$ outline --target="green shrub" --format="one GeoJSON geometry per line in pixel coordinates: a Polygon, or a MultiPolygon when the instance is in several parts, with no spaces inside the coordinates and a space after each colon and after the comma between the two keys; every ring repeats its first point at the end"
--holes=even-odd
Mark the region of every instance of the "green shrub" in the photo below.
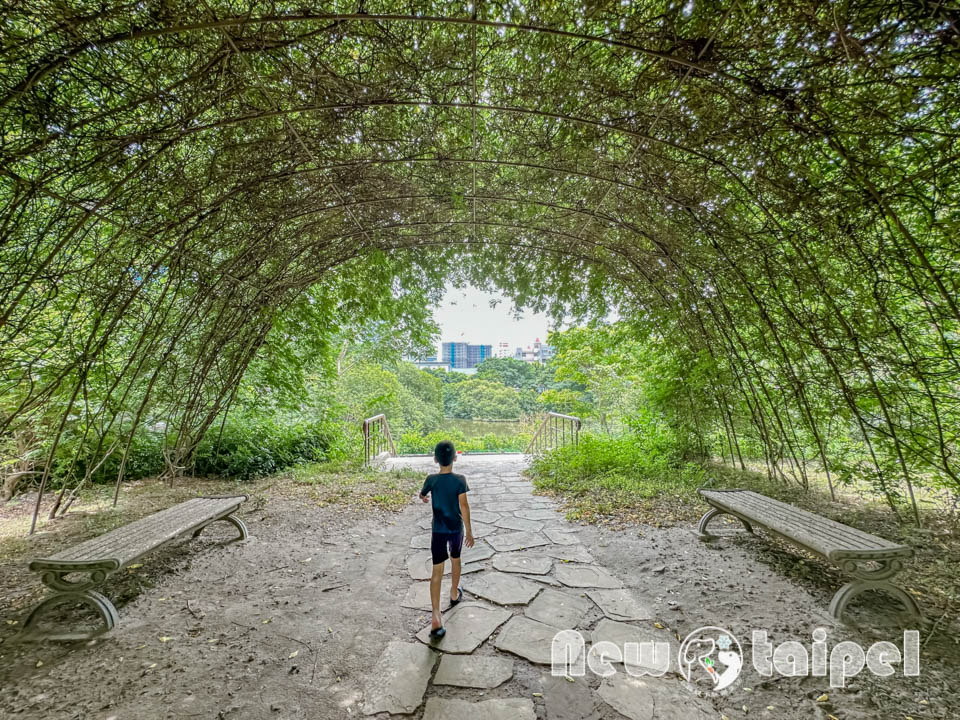
{"type": "Polygon", "coordinates": [[[498,436],[494,434],[488,434],[478,437],[466,437],[462,431],[455,429],[434,431],[424,435],[414,432],[402,433],[396,444],[397,452],[401,454],[432,454],[437,443],[446,440],[453,442],[457,450],[465,453],[476,452],[523,452],[529,444],[531,437],[529,433],[520,433],[509,436],[498,436]]]}
{"type": "Polygon", "coordinates": [[[578,445],[559,448],[535,459],[530,468],[536,486],[575,496],[583,495],[598,490],[614,491],[650,497],[669,487],[695,488],[703,483],[703,471],[699,466],[681,461],[680,452],[670,451],[671,446],[664,444],[662,437],[651,438],[654,442],[648,445],[642,436],[631,434],[616,436],[588,433],[581,433],[578,445]]]}
{"type": "Polygon", "coordinates": [[[221,434],[219,428],[210,430],[200,442],[194,456],[194,472],[199,475],[222,475],[246,479],[270,474],[299,463],[341,460],[348,455],[347,441],[341,425],[328,421],[291,420],[275,417],[229,416],[221,434]]]}
{"type": "MultiPolygon", "coordinates": [[[[332,421],[311,421],[279,415],[261,417],[238,414],[228,416],[221,435],[219,423],[210,429],[200,441],[193,456],[193,472],[198,475],[230,476],[245,479],[269,474],[298,463],[342,460],[349,455],[349,442],[343,427],[332,421]]],[[[162,432],[141,430],[134,437],[128,453],[123,478],[129,481],[161,474],[166,468],[163,456],[164,436],[162,432]]],[[[91,436],[84,441],[77,460],[73,462],[79,441],[68,436],[59,446],[48,487],[58,488],[64,484],[71,486],[84,476],[90,463],[99,462],[101,455],[96,453],[96,439],[91,436]]],[[[121,441],[107,460],[100,465],[90,478],[97,483],[115,482],[123,455],[124,445],[121,441]]],[[[108,436],[102,445],[106,449],[116,442],[116,438],[108,436]]]]}

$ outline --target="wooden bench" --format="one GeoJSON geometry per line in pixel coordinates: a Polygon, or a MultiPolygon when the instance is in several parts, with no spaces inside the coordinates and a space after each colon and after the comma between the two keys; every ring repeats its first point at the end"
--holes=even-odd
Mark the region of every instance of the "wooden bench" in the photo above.
{"type": "Polygon", "coordinates": [[[751,491],[743,490],[699,490],[700,495],[713,507],[699,520],[698,535],[703,541],[717,538],[707,531],[708,523],[718,515],[727,514],[737,518],[751,534],[755,524],[776,536],[805,549],[839,568],[854,579],[842,587],[834,596],[830,606],[830,613],[835,620],[840,621],[846,605],[858,595],[869,590],[881,590],[900,600],[911,615],[918,619],[922,616],[918,605],[910,595],[889,581],[902,569],[904,559],[912,557],[914,553],[911,547],[894,543],[840,523],[751,491]]]}
{"type": "Polygon", "coordinates": [[[29,569],[41,574],[41,581],[58,593],[35,606],[26,620],[22,631],[25,639],[82,640],[93,638],[113,628],[119,620],[116,609],[110,600],[92,589],[103,583],[112,574],[178,537],[191,532],[195,538],[211,523],[222,520],[231,523],[239,532],[240,541],[249,537],[244,521],[233,515],[247,498],[247,495],[227,497],[207,497],[195,498],[158,512],[46,558],[31,561],[29,569]],[[88,632],[42,633],[36,627],[41,616],[57,606],[78,603],[88,606],[98,613],[103,622],[100,628],[88,632]]]}

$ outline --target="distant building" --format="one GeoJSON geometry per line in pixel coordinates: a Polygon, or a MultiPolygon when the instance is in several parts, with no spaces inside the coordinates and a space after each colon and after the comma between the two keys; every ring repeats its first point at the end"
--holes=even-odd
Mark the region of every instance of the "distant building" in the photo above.
{"type": "Polygon", "coordinates": [[[462,342],[442,342],[440,359],[451,369],[465,369],[474,368],[485,359],[493,356],[493,345],[478,345],[462,342]]]}
{"type": "Polygon", "coordinates": [[[415,360],[411,361],[420,369],[437,369],[448,370],[449,366],[447,362],[433,358],[428,358],[423,360],[415,360]]]}
{"type": "Polygon", "coordinates": [[[541,342],[537,337],[534,343],[525,347],[517,347],[514,352],[513,357],[516,359],[531,363],[543,362],[547,362],[555,356],[555,349],[551,346],[541,342]]]}
{"type": "Polygon", "coordinates": [[[509,358],[514,356],[514,349],[509,342],[500,341],[494,349],[493,356],[496,358],[509,358]]]}

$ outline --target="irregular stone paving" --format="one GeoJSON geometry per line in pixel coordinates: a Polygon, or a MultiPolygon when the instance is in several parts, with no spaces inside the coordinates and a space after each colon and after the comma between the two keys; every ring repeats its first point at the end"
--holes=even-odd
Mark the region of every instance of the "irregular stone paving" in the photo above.
{"type": "Polygon", "coordinates": [[[454,655],[446,654],[442,656],[441,662],[433,681],[434,685],[447,685],[483,689],[494,688],[510,679],[513,675],[514,669],[514,663],[512,659],[490,656],[454,655]]]}
{"type": "Polygon", "coordinates": [[[430,697],[427,702],[423,720],[451,720],[451,718],[481,718],[485,720],[536,720],[536,714],[532,701],[528,699],[513,698],[509,699],[493,699],[475,703],[461,700],[430,697]]]}
{"type": "Polygon", "coordinates": [[[501,609],[465,601],[445,615],[444,624],[447,634],[439,641],[430,637],[430,626],[428,625],[417,634],[417,638],[422,642],[448,653],[471,653],[492,634],[501,625],[512,617],[512,611],[505,609],[501,609]]]}
{"type": "MultiPolygon", "coordinates": [[[[429,579],[432,568],[429,550],[431,522],[429,507],[416,507],[423,514],[411,528],[406,573],[411,585],[399,605],[410,609],[411,620],[422,627],[415,637],[389,643],[372,672],[364,694],[364,713],[422,714],[422,720],[474,717],[490,720],[564,720],[625,717],[635,720],[705,719],[717,716],[708,702],[694,696],[677,677],[677,642],[669,630],[654,625],[654,614],[621,580],[597,564],[575,529],[556,508],[553,499],[534,496],[532,484],[522,476],[526,460],[520,455],[460,456],[455,469],[467,476],[476,547],[462,550],[464,602],[449,609],[450,567],[447,562],[441,594],[446,634],[440,641],[429,637],[429,579]],[[580,630],[587,644],[609,641],[622,648],[626,642],[657,641],[670,646],[668,658],[627,655],[629,669],[665,670],[662,676],[633,677],[622,663],[614,664],[617,673],[600,681],[594,677],[553,677],[549,668],[552,639],[559,630],[580,630]],[[434,675],[437,654],[442,658],[434,675]]],[[[390,459],[392,467],[409,467],[426,474],[436,469],[430,457],[390,459]]]]}
{"type": "Polygon", "coordinates": [[[591,605],[588,599],[565,592],[546,589],[529,605],[525,613],[527,617],[559,629],[575,629],[591,605]]]}
{"type": "Polygon", "coordinates": [[[613,576],[605,569],[598,566],[561,564],[556,570],[556,577],[564,585],[575,588],[597,588],[616,589],[622,587],[622,582],[613,576]]]}
{"type": "Polygon", "coordinates": [[[463,589],[469,593],[500,605],[527,605],[542,589],[540,585],[511,574],[496,572],[489,572],[466,578],[462,584],[463,589]]]}
{"type": "MultiPolygon", "coordinates": [[[[524,531],[537,532],[543,529],[544,523],[519,518],[509,517],[503,517],[494,523],[497,528],[504,528],[517,531],[524,531]]],[[[473,533],[476,537],[476,532],[473,533]]]]}
{"type": "Polygon", "coordinates": [[[570,532],[565,532],[554,529],[548,528],[543,532],[551,542],[558,545],[572,545],[580,543],[579,537],[576,533],[570,532]]]}
{"type": "Polygon", "coordinates": [[[496,534],[489,537],[488,541],[493,548],[498,552],[502,552],[518,550],[545,545],[549,545],[550,541],[538,533],[526,531],[520,531],[503,534],[496,534]]]}
{"type": "Polygon", "coordinates": [[[370,715],[381,712],[410,714],[415,711],[422,702],[430,674],[437,659],[436,653],[420,644],[394,641],[388,644],[367,682],[363,714],[370,715]]]}
{"type": "Polygon", "coordinates": [[[589,590],[586,594],[601,610],[607,617],[613,620],[624,621],[649,620],[654,616],[652,610],[638,601],[628,589],[614,589],[610,590],[589,590]]]}
{"type": "Polygon", "coordinates": [[[501,572],[520,573],[543,575],[549,573],[553,565],[553,560],[547,557],[526,553],[498,553],[493,560],[493,567],[501,572]]]}
{"type": "MultiPolygon", "coordinates": [[[[402,607],[428,611],[432,610],[432,605],[430,595],[430,581],[414,582],[408,590],[406,596],[401,602],[402,607]]],[[[448,576],[443,578],[441,585],[441,597],[442,607],[445,607],[447,600],[450,596],[451,578],[448,576]]]]}
{"type": "Polygon", "coordinates": [[[618,673],[604,680],[598,692],[601,698],[624,716],[633,720],[712,720],[717,716],[712,707],[690,694],[678,694],[676,683],[670,684],[662,678],[636,677],[618,673]]]}
{"type": "MultiPolygon", "coordinates": [[[[407,568],[410,578],[420,581],[429,580],[432,574],[432,560],[428,551],[425,555],[420,553],[409,556],[407,560],[407,568]]],[[[486,566],[478,562],[474,563],[464,563],[460,569],[463,575],[484,570],[486,566]]],[[[452,573],[448,562],[445,568],[444,574],[448,576],[452,573]]]]}
{"type": "Polygon", "coordinates": [[[658,673],[671,672],[678,675],[677,653],[680,645],[668,631],[654,627],[652,623],[643,623],[631,624],[603,619],[597,625],[590,635],[593,645],[602,641],[611,642],[619,648],[625,664],[650,669],[658,673]],[[625,652],[625,643],[652,644],[655,648],[658,643],[669,648],[668,652],[661,654],[654,652],[651,657],[625,652]]]}
{"type": "Polygon", "coordinates": [[[552,641],[559,628],[536,621],[524,616],[516,615],[511,618],[496,638],[495,645],[497,649],[512,653],[528,660],[533,663],[547,665],[551,664],[551,653],[552,641]]]}

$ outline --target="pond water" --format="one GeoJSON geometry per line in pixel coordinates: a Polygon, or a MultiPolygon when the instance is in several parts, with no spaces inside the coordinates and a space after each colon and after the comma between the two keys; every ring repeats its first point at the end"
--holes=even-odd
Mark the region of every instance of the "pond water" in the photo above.
{"type": "Polygon", "coordinates": [[[467,438],[480,437],[488,434],[492,434],[498,437],[511,437],[523,431],[524,424],[521,420],[495,422],[478,420],[451,418],[445,418],[440,425],[440,430],[456,429],[462,431],[467,438]]]}

